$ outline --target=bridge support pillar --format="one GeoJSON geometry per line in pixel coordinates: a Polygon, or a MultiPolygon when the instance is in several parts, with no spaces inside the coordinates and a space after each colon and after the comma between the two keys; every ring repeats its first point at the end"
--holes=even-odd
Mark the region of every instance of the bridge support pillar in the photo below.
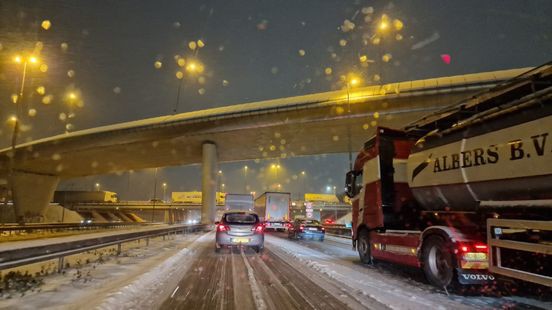
{"type": "Polygon", "coordinates": [[[52,200],[55,190],[59,182],[59,177],[55,176],[37,174],[22,172],[14,172],[12,176],[12,195],[15,209],[16,221],[21,223],[24,222],[42,222],[44,219],[44,214],[46,208],[52,200]]]}
{"type": "Polygon", "coordinates": [[[202,146],[202,198],[201,221],[202,224],[212,224],[215,220],[216,197],[217,177],[216,179],[217,167],[217,150],[215,142],[204,142],[202,146]]]}

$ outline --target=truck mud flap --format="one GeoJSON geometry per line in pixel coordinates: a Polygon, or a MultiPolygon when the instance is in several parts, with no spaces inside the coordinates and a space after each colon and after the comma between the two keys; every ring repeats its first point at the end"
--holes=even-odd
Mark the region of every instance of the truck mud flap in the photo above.
{"type": "Polygon", "coordinates": [[[473,270],[459,269],[457,268],[458,279],[459,283],[465,285],[472,284],[481,285],[488,284],[496,280],[495,276],[486,270],[473,270]]]}

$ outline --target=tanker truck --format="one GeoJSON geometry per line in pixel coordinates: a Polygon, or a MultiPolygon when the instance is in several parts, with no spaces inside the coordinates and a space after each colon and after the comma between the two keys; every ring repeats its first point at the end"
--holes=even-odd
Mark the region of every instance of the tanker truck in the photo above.
{"type": "Polygon", "coordinates": [[[352,242],[363,264],[379,260],[421,268],[428,281],[439,288],[460,287],[464,285],[492,284],[501,279],[528,281],[552,288],[552,65],[548,63],[460,103],[427,116],[399,130],[379,127],[373,137],[366,142],[356,158],[352,170],[346,174],[346,193],[352,200],[352,242]]]}

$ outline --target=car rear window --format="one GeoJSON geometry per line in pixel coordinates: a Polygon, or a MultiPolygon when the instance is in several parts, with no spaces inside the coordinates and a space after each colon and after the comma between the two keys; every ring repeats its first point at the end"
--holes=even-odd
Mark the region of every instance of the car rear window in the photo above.
{"type": "Polygon", "coordinates": [[[253,224],[257,222],[258,221],[258,217],[257,216],[253,214],[241,213],[231,213],[225,215],[225,222],[231,224],[253,224]]]}

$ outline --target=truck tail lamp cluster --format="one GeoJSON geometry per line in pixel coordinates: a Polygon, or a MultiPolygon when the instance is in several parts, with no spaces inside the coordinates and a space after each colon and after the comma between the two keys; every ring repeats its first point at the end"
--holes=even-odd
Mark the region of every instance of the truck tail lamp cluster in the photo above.
{"type": "Polygon", "coordinates": [[[488,250],[488,246],[483,243],[473,243],[471,244],[460,244],[457,251],[461,256],[461,268],[468,269],[486,269],[488,266],[488,255],[487,257],[488,250]]]}
{"type": "Polygon", "coordinates": [[[216,230],[217,232],[221,232],[230,231],[230,227],[226,225],[219,223],[218,225],[217,223],[216,230]]]}

